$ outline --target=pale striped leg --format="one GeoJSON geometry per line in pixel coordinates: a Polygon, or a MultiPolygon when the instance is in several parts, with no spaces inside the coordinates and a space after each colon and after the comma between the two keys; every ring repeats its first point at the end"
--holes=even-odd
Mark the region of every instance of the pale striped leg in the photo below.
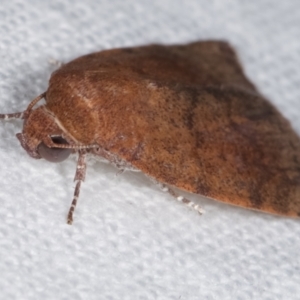
{"type": "Polygon", "coordinates": [[[86,151],[84,150],[79,150],[79,154],[74,181],[77,181],[76,186],[75,188],[73,200],[70,207],[67,219],[67,222],[70,226],[73,222],[73,216],[77,203],[77,201],[79,197],[81,182],[84,181],[86,172],[86,161],[85,163],[86,151]]]}
{"type": "Polygon", "coordinates": [[[204,210],[199,205],[184,197],[180,195],[170,188],[164,184],[159,184],[160,188],[161,186],[162,191],[167,192],[174,197],[180,202],[181,202],[190,207],[196,210],[199,214],[203,214],[204,212],[204,210]]]}

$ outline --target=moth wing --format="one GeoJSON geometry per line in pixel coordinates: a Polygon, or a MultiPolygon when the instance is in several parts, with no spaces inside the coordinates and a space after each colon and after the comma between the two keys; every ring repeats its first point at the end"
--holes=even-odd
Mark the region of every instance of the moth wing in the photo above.
{"type": "Polygon", "coordinates": [[[189,88],[179,88],[167,89],[163,87],[154,92],[148,101],[147,113],[144,113],[138,126],[143,134],[133,156],[125,158],[133,165],[158,181],[195,193],[232,204],[284,215],[297,216],[300,212],[300,144],[299,139],[287,120],[266,100],[255,93],[234,87],[212,87],[199,89],[189,88]],[[155,114],[155,122],[151,119],[155,114]]]}

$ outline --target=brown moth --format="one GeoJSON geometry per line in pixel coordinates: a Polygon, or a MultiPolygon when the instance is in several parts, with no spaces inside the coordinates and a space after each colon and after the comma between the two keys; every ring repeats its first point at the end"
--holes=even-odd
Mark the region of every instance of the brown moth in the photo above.
{"type": "Polygon", "coordinates": [[[286,216],[300,216],[300,140],[284,117],[262,96],[245,76],[234,52],[227,43],[218,41],[206,41],[176,46],[153,45],[141,47],[107,50],[80,57],[62,66],[52,74],[47,91],[32,101],[24,112],[0,115],[2,119],[17,118],[24,119],[23,131],[17,135],[23,147],[31,157],[59,162],[67,158],[71,152],[77,152],[79,156],[75,178],[77,182],[73,200],[68,217],[68,224],[72,223],[74,210],[86,169],[85,154],[100,156],[122,169],[128,168],[141,171],[159,183],[179,200],[191,204],[189,200],[179,196],[172,190],[172,186],[187,191],[232,204],[286,216]],[[47,104],[33,108],[43,97],[47,104]]]}

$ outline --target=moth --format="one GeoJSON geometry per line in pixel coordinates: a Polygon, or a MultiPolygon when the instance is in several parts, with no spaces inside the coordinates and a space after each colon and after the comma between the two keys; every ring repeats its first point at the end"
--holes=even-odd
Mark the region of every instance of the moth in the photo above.
{"type": "Polygon", "coordinates": [[[238,206],[286,216],[300,216],[300,140],[287,121],[259,92],[245,76],[234,51],[228,43],[221,41],[202,41],[183,45],[157,45],[107,50],[83,56],[63,65],[51,75],[48,89],[30,103],[24,112],[0,115],[1,119],[20,118],[24,120],[23,131],[16,135],[22,146],[31,157],[38,159],[42,158],[54,162],[59,162],[65,159],[73,152],[79,153],[75,178],[76,184],[74,195],[67,221],[71,225],[81,185],[85,177],[86,167],[85,160],[87,155],[100,156],[121,169],[139,170],[159,183],[179,200],[191,204],[189,200],[174,193],[173,187],[238,206]],[[37,106],[38,102],[44,98],[47,104],[37,106]]]}

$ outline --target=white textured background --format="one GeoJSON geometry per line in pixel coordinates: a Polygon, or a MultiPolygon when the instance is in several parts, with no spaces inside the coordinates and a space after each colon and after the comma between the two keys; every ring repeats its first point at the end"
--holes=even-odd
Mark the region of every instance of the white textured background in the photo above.
{"type": "MultiPolygon", "coordinates": [[[[21,147],[13,134],[20,132],[22,124],[19,120],[0,124],[0,299],[164,299],[269,299],[300,299],[300,221],[281,218],[237,208],[205,200],[200,200],[207,214],[201,216],[160,191],[146,179],[137,174],[126,173],[116,177],[114,168],[98,163],[89,166],[86,180],[82,187],[81,195],[73,226],[65,225],[65,219],[72,197],[74,185],[75,161],[71,159],[57,165],[30,158],[21,147]]],[[[64,62],[83,54],[102,49],[153,43],[182,43],[203,39],[221,38],[230,41],[236,48],[248,75],[264,93],[292,123],[296,131],[300,134],[300,0],[274,1],[270,0],[235,1],[231,0],[202,1],[198,0],[183,1],[175,0],[134,1],[126,0],[76,1],[2,0],[0,8],[0,112],[13,112],[23,110],[32,99],[46,89],[49,76],[55,67],[47,61],[54,59],[64,62]]]]}

